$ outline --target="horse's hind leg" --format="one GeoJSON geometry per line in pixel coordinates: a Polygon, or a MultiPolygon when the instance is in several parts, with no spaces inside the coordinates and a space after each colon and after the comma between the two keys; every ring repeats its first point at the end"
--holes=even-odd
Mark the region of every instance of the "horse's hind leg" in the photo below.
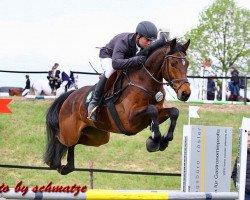
{"type": "Polygon", "coordinates": [[[167,132],[162,136],[160,146],[160,151],[164,151],[167,147],[169,143],[169,141],[172,141],[173,139],[173,135],[176,125],[177,120],[179,115],[179,110],[177,108],[173,107],[171,108],[165,108],[160,112],[160,116],[163,116],[162,121],[164,121],[170,117],[170,124],[167,132]]]}
{"type": "Polygon", "coordinates": [[[47,133],[48,135],[47,140],[48,138],[46,150],[43,156],[43,159],[46,164],[52,169],[57,169],[61,167],[61,160],[67,152],[67,147],[59,142],[58,138],[55,135],[54,137],[55,132],[53,132],[52,128],[48,126],[47,129],[47,133]]]}
{"type": "Polygon", "coordinates": [[[51,162],[52,163],[48,163],[51,169],[56,169],[61,168],[61,159],[65,153],[67,151],[65,146],[63,145],[56,139],[55,141],[54,148],[54,157],[51,162]]]}
{"type": "Polygon", "coordinates": [[[74,151],[75,145],[68,148],[67,160],[67,164],[64,166],[63,164],[59,169],[58,167],[58,172],[63,175],[65,175],[73,171],[74,171],[75,168],[74,163],[74,151]]]}

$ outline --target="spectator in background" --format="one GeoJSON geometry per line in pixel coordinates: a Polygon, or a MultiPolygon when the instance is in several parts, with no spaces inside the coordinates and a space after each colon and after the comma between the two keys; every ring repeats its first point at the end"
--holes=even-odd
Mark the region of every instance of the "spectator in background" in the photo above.
{"type": "Polygon", "coordinates": [[[214,79],[211,77],[208,78],[207,87],[207,100],[214,100],[215,98],[215,94],[216,88],[214,79]]]}
{"type": "MultiPolygon", "coordinates": [[[[250,134],[248,134],[248,143],[247,156],[247,160],[246,177],[245,194],[245,200],[250,200],[250,134]]],[[[236,179],[238,174],[237,173],[237,159],[236,159],[232,173],[231,179],[232,178],[233,180],[236,187],[236,179]]]]}
{"type": "Polygon", "coordinates": [[[240,92],[240,84],[239,73],[237,69],[235,67],[231,66],[228,71],[231,76],[231,78],[228,83],[228,89],[229,93],[228,96],[228,100],[233,101],[237,101],[239,100],[240,92]]]}
{"type": "Polygon", "coordinates": [[[26,80],[26,84],[24,89],[22,93],[22,96],[25,96],[29,93],[30,89],[30,82],[29,75],[25,75],[26,80]]]}
{"type": "Polygon", "coordinates": [[[49,80],[49,84],[52,90],[52,93],[56,91],[60,86],[61,82],[60,75],[60,70],[57,69],[59,65],[58,63],[55,63],[53,67],[52,65],[52,68],[48,73],[47,79],[49,80]]]}
{"type": "Polygon", "coordinates": [[[70,69],[66,68],[65,67],[62,71],[61,76],[62,84],[61,84],[64,88],[65,92],[67,92],[69,88],[73,87],[75,86],[74,82],[75,83],[74,75],[72,71],[70,69]]]}

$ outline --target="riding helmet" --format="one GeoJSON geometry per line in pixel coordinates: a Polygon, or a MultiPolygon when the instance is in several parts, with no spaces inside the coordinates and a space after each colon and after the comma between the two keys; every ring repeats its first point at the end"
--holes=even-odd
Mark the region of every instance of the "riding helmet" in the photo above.
{"type": "Polygon", "coordinates": [[[143,21],[141,22],[137,25],[136,32],[137,33],[150,40],[156,40],[157,38],[157,34],[158,32],[156,27],[152,22],[148,21],[143,21]]]}

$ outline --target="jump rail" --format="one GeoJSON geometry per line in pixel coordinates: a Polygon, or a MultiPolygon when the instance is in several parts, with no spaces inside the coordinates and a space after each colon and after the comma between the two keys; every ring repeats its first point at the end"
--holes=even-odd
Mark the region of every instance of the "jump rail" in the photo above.
{"type": "Polygon", "coordinates": [[[230,200],[238,198],[238,192],[223,192],[217,193],[213,192],[209,193],[199,192],[183,192],[159,190],[150,190],[152,191],[144,190],[89,190],[84,193],[80,193],[76,196],[71,193],[50,193],[46,192],[42,193],[36,193],[29,191],[23,196],[15,192],[13,188],[8,193],[4,193],[0,194],[0,197],[8,199],[35,199],[33,200],[61,199],[61,200],[68,199],[95,200],[109,200],[107,199],[114,200],[123,200],[127,199],[134,200],[138,199],[153,200],[182,200],[204,200],[208,199],[219,200],[230,200]]]}
{"type": "Polygon", "coordinates": [[[56,96],[50,96],[36,95],[26,95],[25,97],[29,99],[54,99],[58,97],[56,96]]]}

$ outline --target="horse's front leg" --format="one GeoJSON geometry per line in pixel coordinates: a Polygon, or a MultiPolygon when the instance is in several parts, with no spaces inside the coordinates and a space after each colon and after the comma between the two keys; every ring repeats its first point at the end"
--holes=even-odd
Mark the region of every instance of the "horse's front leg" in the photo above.
{"type": "Polygon", "coordinates": [[[159,119],[160,123],[161,123],[167,119],[170,118],[170,124],[167,132],[163,135],[161,139],[159,151],[163,151],[168,147],[169,141],[172,141],[173,139],[173,135],[176,125],[177,120],[179,115],[179,110],[177,108],[173,107],[171,108],[164,108],[160,110],[159,111],[159,119]]]}
{"type": "Polygon", "coordinates": [[[135,126],[136,126],[139,124],[143,124],[147,126],[150,122],[149,120],[148,122],[148,117],[151,121],[150,128],[152,132],[151,136],[147,139],[146,143],[146,147],[149,152],[154,152],[159,150],[160,146],[161,138],[161,134],[159,128],[158,114],[158,110],[156,107],[156,106],[150,104],[150,105],[137,108],[134,109],[129,118],[129,121],[130,127],[135,126]]]}
{"type": "Polygon", "coordinates": [[[147,139],[146,143],[146,147],[149,152],[154,152],[159,150],[160,146],[161,138],[161,134],[159,129],[158,112],[157,108],[153,105],[150,105],[147,107],[146,114],[149,115],[152,121],[151,120],[151,125],[150,127],[152,132],[151,136],[147,139]]]}

